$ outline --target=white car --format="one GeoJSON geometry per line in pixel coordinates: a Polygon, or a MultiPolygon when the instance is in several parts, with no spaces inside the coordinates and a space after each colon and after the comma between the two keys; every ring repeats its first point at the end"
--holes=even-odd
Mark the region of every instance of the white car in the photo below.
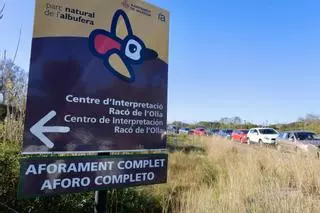
{"type": "Polygon", "coordinates": [[[251,143],[270,144],[275,144],[278,136],[279,134],[275,129],[271,128],[254,128],[250,129],[247,135],[247,139],[249,145],[251,143]]]}
{"type": "Polygon", "coordinates": [[[190,134],[191,130],[188,128],[180,128],[178,132],[180,133],[178,134],[190,134]]]}

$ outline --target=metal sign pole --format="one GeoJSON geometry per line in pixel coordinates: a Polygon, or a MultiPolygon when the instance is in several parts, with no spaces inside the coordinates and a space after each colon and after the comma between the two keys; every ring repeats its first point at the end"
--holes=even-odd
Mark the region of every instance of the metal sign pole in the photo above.
{"type": "Polygon", "coordinates": [[[94,209],[94,213],[107,213],[107,190],[102,190],[104,191],[96,191],[95,194],[94,209]]]}
{"type": "MultiPolygon", "coordinates": [[[[109,190],[103,190],[99,191],[95,191],[94,211],[94,213],[108,213],[107,207],[108,191],[109,190]]],[[[109,153],[98,153],[98,156],[108,156],[111,154],[109,153]]]]}

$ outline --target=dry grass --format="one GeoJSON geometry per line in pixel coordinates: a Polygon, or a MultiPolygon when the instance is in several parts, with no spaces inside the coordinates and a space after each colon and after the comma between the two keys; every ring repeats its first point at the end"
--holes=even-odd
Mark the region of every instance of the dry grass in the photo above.
{"type": "MultiPolygon", "coordinates": [[[[303,213],[320,212],[320,161],[313,152],[308,155],[271,148],[235,143],[215,137],[185,137],[178,137],[171,141],[172,150],[176,150],[169,154],[169,163],[168,184],[137,188],[137,191],[141,190],[148,198],[156,200],[155,212],[161,209],[163,213],[249,213],[303,213]]],[[[8,120],[6,125],[0,125],[0,139],[11,141],[21,141],[22,131],[22,122],[8,120]]],[[[142,205],[141,201],[136,202],[142,205]]]]}
{"type": "MultiPolygon", "coordinates": [[[[197,140],[199,145],[205,147],[206,153],[202,154],[198,152],[186,154],[180,151],[170,154],[169,161],[169,180],[167,185],[157,186],[152,187],[152,193],[162,198],[164,212],[186,213],[239,212],[282,212],[280,213],[291,212],[304,213],[320,211],[320,160],[316,158],[313,154],[307,156],[296,153],[281,152],[273,148],[262,147],[245,145],[234,143],[216,138],[208,138],[197,140]]],[[[195,144],[192,138],[192,143],[195,144]]]]}
{"type": "Polygon", "coordinates": [[[0,142],[6,142],[10,141],[12,143],[21,144],[23,136],[23,134],[24,120],[23,115],[19,115],[19,117],[17,116],[19,118],[13,118],[7,117],[4,121],[0,123],[0,142]]]}

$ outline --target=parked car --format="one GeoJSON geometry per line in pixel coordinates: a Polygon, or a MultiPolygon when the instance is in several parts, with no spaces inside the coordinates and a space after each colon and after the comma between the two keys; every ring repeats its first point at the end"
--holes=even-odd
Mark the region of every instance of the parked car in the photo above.
{"type": "Polygon", "coordinates": [[[191,130],[190,132],[190,128],[180,128],[179,130],[179,134],[190,134],[191,130]]]}
{"type": "Polygon", "coordinates": [[[275,144],[278,136],[279,134],[275,129],[271,128],[254,128],[250,129],[247,135],[247,142],[248,144],[252,143],[269,144],[275,144]]]}
{"type": "Polygon", "coordinates": [[[294,150],[311,151],[311,150],[318,151],[320,147],[320,138],[313,132],[301,130],[297,130],[295,131],[286,131],[279,134],[278,139],[279,145],[290,150],[294,149],[294,150]]]}
{"type": "Polygon", "coordinates": [[[206,135],[206,131],[205,128],[199,127],[193,130],[193,134],[196,135],[202,136],[206,135]]]}
{"type": "Polygon", "coordinates": [[[230,129],[222,129],[224,130],[220,130],[218,134],[218,135],[227,139],[231,139],[231,136],[234,130],[230,129]]]}
{"type": "Polygon", "coordinates": [[[236,141],[238,141],[242,143],[247,143],[247,133],[250,131],[246,129],[241,129],[239,130],[234,130],[231,136],[231,140],[236,141]]]}
{"type": "Polygon", "coordinates": [[[207,135],[209,136],[216,135],[219,131],[219,129],[208,129],[206,132],[207,135]]]}
{"type": "Polygon", "coordinates": [[[167,128],[167,134],[178,134],[178,128],[176,126],[172,125],[168,125],[167,128]]]}

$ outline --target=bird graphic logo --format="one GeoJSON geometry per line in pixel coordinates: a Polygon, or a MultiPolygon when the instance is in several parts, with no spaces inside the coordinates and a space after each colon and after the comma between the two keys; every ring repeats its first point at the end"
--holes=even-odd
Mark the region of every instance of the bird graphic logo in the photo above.
{"type": "Polygon", "coordinates": [[[135,74],[131,65],[140,64],[146,60],[150,60],[158,58],[158,53],[155,51],[146,47],[146,46],[142,40],[134,34],[131,26],[130,21],[127,15],[123,10],[119,9],[115,13],[112,20],[110,32],[103,29],[96,29],[92,31],[89,37],[89,48],[93,55],[103,60],[105,67],[109,70],[116,76],[121,79],[128,82],[134,82],[135,78],[135,74]],[[118,24],[120,17],[122,17],[124,21],[128,34],[123,40],[117,36],[116,32],[118,24]]]}

